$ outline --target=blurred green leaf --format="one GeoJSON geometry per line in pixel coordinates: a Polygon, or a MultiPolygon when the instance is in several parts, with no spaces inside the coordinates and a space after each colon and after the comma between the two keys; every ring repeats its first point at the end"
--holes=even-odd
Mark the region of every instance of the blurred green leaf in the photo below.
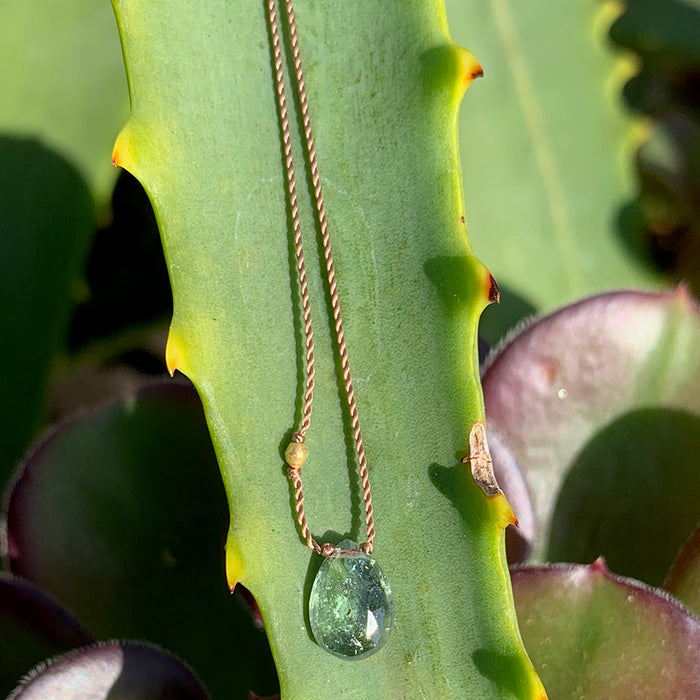
{"type": "Polygon", "coordinates": [[[700,622],[663,592],[611,574],[601,559],[590,565],[526,567],[512,569],[513,590],[523,638],[551,698],[576,698],[582,700],[644,700],[648,698],[691,699],[700,696],[700,622]]]}
{"type": "Polygon", "coordinates": [[[689,538],[680,552],[669,573],[663,587],[688,606],[700,617],[700,527],[698,527],[689,538]]]}
{"type": "Polygon", "coordinates": [[[673,60],[691,61],[700,66],[700,2],[696,0],[624,0],[625,11],[615,21],[610,29],[610,35],[613,41],[624,48],[632,49],[643,57],[663,57],[664,61],[673,60]]]}
{"type": "Polygon", "coordinates": [[[116,175],[111,166],[110,155],[114,139],[128,112],[128,98],[123,65],[109,4],[106,0],[34,0],[27,2],[0,0],[0,64],[3,68],[3,79],[0,84],[0,133],[38,139],[44,145],[59,153],[82,173],[99,205],[106,204],[116,175]]]}
{"type": "Polygon", "coordinates": [[[497,432],[524,474],[533,499],[538,535],[535,547],[535,557],[573,556],[579,538],[592,538],[576,556],[591,559],[591,546],[615,560],[615,565],[660,582],[678,548],[695,524],[693,515],[697,510],[697,421],[700,414],[700,358],[696,350],[700,341],[700,313],[683,288],[675,292],[655,293],[618,292],[601,295],[564,308],[524,329],[490,359],[482,380],[489,427],[497,432]],[[551,519],[563,484],[572,468],[577,470],[567,495],[555,525],[551,519]],[[633,542],[623,545],[613,529],[626,517],[632,521],[623,528],[628,533],[636,531],[633,542]],[[668,535],[668,542],[645,563],[642,548],[656,546],[668,535]],[[658,412],[622,418],[634,410],[662,409],[658,412]],[[683,421],[669,420],[671,410],[682,412],[683,421]],[[556,529],[566,527],[568,541],[565,545],[556,529]],[[657,486],[657,501],[646,479],[653,479],[657,486]],[[616,498],[618,513],[611,512],[610,499],[616,498]],[[666,441],[682,437],[682,441],[672,448],[666,441]],[[642,503],[657,512],[652,515],[638,505],[642,503]],[[649,422],[654,417],[659,419],[652,431],[649,422]],[[651,447],[652,435],[659,443],[651,447]],[[556,542],[547,553],[547,543],[556,542]]]}
{"type": "Polygon", "coordinates": [[[5,698],[16,685],[19,679],[35,665],[48,657],[91,642],[92,638],[70,613],[48,595],[27,581],[7,574],[0,573],[0,695],[5,698]]]}
{"type": "Polygon", "coordinates": [[[0,441],[0,487],[5,483],[42,420],[45,389],[54,355],[66,337],[78,279],[84,260],[93,225],[93,203],[86,185],[76,169],[54,152],[33,140],[0,137],[0,322],[3,338],[0,348],[0,375],[5,403],[0,441]]]}
{"type": "Polygon", "coordinates": [[[546,311],[595,292],[623,287],[648,285],[653,278],[636,252],[639,221],[619,216],[623,206],[635,192],[629,141],[631,130],[612,76],[617,62],[605,41],[612,4],[593,0],[571,0],[567,2],[494,0],[486,2],[446,1],[448,16],[456,40],[469,46],[484,67],[485,77],[474,89],[475,96],[460,118],[460,151],[463,170],[467,220],[474,249],[487,263],[502,289],[502,306],[486,311],[480,331],[493,343],[514,325],[515,321],[535,311],[546,311]]]}
{"type": "MultiPolygon", "coordinates": [[[[132,92],[133,113],[115,148],[115,160],[138,177],[151,197],[160,224],[173,288],[175,309],[168,346],[168,365],[187,374],[200,392],[220,462],[232,516],[227,549],[229,580],[244,582],[259,602],[286,698],[324,697],[331,682],[334,695],[531,697],[540,691],[520,642],[510,598],[502,532],[510,511],[501,496],[487,499],[458,460],[468,452],[470,427],[483,417],[476,352],[477,320],[491,293],[491,277],[471,253],[464,229],[456,143],[456,112],[461,95],[477,68],[472,56],[450,42],[440,0],[393,0],[387,3],[296,3],[300,44],[334,254],[349,354],[370,468],[377,531],[376,556],[393,589],[397,624],[385,649],[353,666],[329,655],[312,642],[304,613],[319,557],[311,555],[298,534],[282,454],[298,416],[303,391],[301,317],[286,196],[266,7],[212,0],[195,5],[180,0],[160,5],[115,1],[132,92]]],[[[307,512],[314,535],[325,539],[362,538],[361,511],[350,426],[339,378],[309,192],[298,186],[315,336],[316,393],[305,476],[307,512]]],[[[303,183],[304,159],[293,113],[293,143],[298,181],[303,183]]]]}
{"type": "Polygon", "coordinates": [[[199,402],[190,388],[172,384],[151,387],[125,400],[58,427],[33,448],[9,500],[7,519],[11,570],[43,587],[72,609],[95,638],[129,637],[146,639],[163,645],[191,663],[216,698],[248,698],[248,690],[274,691],[276,680],[264,633],[254,627],[248,611],[228,593],[223,564],[227,512],[225,498],[199,402]]]}
{"type": "Polygon", "coordinates": [[[609,30],[612,40],[634,58],[638,71],[624,86],[624,96],[629,106],[644,116],[648,137],[637,153],[637,163],[640,186],[635,206],[643,216],[650,249],[660,267],[675,279],[685,281],[698,298],[700,293],[700,104],[698,86],[700,78],[700,3],[696,0],[626,0],[625,9],[609,30]]]}

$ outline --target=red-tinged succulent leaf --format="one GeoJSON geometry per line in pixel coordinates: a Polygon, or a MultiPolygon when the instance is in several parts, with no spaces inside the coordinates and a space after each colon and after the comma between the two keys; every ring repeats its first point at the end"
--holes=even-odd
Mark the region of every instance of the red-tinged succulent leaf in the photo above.
{"type": "Polygon", "coordinates": [[[173,655],[155,646],[138,642],[118,642],[114,641],[81,648],[40,664],[34,668],[10,696],[8,700],[74,700],[82,699],[104,700],[205,700],[209,697],[193,671],[173,655]]]}
{"type": "Polygon", "coordinates": [[[635,581],[611,574],[601,558],[591,565],[560,565],[515,567],[511,571],[515,602],[521,631],[527,649],[551,698],[563,698],[621,700],[646,700],[650,699],[687,700],[700,697],[700,622],[668,594],[635,581]]]}
{"type": "Polygon", "coordinates": [[[13,571],[37,583],[68,605],[96,638],[142,638],[161,644],[191,663],[215,697],[247,698],[250,688],[267,694],[277,691],[276,675],[264,633],[255,627],[247,609],[228,592],[222,555],[227,527],[227,505],[201,407],[193,389],[170,382],[157,384],[122,401],[60,426],[39,442],[27,458],[20,476],[9,498],[8,515],[9,562],[13,571]]]}
{"type": "MultiPolygon", "coordinates": [[[[596,456],[608,449],[608,464],[624,464],[615,475],[618,499],[613,508],[625,511],[626,529],[649,548],[664,540],[665,553],[650,572],[659,584],[683,541],[695,525],[698,481],[693,444],[694,419],[700,412],[700,313],[683,288],[673,293],[616,292],[593,297],[564,308],[530,325],[492,357],[482,378],[489,427],[497,431],[525,475],[533,499],[538,536],[534,556],[543,556],[553,528],[550,518],[564,480],[594,438],[608,440],[596,446],[596,456]],[[640,453],[632,451],[636,439],[630,439],[629,429],[635,425],[649,435],[649,415],[622,420],[630,412],[658,408],[658,446],[640,453]],[[650,474],[674,493],[668,502],[654,502],[651,511],[635,507],[638,495],[649,497],[650,474]],[[664,443],[663,427],[673,426],[674,438],[684,438],[686,449],[664,443]],[[679,486],[679,475],[695,474],[690,483],[679,486]],[[670,420],[668,410],[688,418],[684,421],[670,420]]],[[[610,504],[596,500],[606,485],[585,478],[585,470],[576,483],[593,494],[589,497],[579,490],[576,497],[588,503],[584,516],[574,508],[558,514],[557,529],[580,527],[583,517],[587,530],[557,547],[557,557],[572,560],[583,540],[608,557],[615,569],[635,576],[638,559],[615,539],[606,540],[606,534],[616,534],[604,524],[610,520],[610,504]]]]}
{"type": "Polygon", "coordinates": [[[71,614],[51,597],[26,580],[4,573],[0,573],[0,697],[4,697],[15,687],[17,680],[33,666],[47,657],[90,643],[93,639],[71,614]]]}
{"type": "Polygon", "coordinates": [[[696,615],[700,616],[700,527],[698,527],[688,540],[675,561],[664,583],[664,588],[688,606],[696,615]]]}

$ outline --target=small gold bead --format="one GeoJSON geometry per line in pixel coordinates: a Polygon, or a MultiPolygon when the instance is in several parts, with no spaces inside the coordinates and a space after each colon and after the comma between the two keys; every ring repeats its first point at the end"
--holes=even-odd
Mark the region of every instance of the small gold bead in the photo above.
{"type": "Polygon", "coordinates": [[[307,459],[308,453],[307,446],[303,443],[292,441],[285,450],[285,458],[288,465],[294,469],[300,469],[307,459]]]}

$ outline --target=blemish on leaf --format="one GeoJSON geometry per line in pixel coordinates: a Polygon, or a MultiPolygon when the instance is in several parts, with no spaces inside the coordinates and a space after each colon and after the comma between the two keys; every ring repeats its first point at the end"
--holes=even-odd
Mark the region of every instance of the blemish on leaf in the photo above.
{"type": "Polygon", "coordinates": [[[557,378],[558,370],[558,364],[551,360],[547,360],[542,363],[541,368],[542,378],[544,382],[548,385],[552,385],[557,378]]]}
{"type": "Polygon", "coordinates": [[[492,498],[502,493],[495,478],[492,460],[488,446],[485,424],[479,420],[471,428],[469,439],[470,450],[468,456],[463,457],[462,462],[470,464],[473,479],[487,497],[492,498]]]}

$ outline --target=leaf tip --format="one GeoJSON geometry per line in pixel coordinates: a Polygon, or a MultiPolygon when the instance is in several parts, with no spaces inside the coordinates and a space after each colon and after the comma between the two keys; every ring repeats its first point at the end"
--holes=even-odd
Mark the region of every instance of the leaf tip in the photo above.
{"type": "Polygon", "coordinates": [[[693,310],[698,313],[699,308],[698,303],[690,289],[689,284],[685,281],[681,281],[674,291],[673,295],[676,302],[680,304],[682,308],[693,310]]]}
{"type": "Polygon", "coordinates": [[[599,556],[591,565],[591,570],[596,573],[603,574],[607,574],[609,570],[608,569],[604,556],[599,556]]]}

